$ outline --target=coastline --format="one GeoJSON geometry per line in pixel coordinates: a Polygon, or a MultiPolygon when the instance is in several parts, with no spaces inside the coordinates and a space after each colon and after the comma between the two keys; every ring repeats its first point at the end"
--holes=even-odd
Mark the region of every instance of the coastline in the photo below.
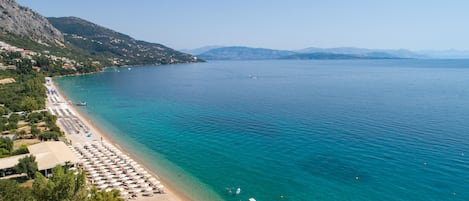
{"type": "MultiPolygon", "coordinates": [[[[91,133],[93,133],[92,137],[87,137],[80,135],[73,135],[65,134],[65,137],[71,141],[72,145],[77,142],[90,141],[98,141],[103,140],[113,145],[121,151],[129,156],[140,164],[153,176],[159,179],[165,187],[165,193],[161,195],[153,197],[147,198],[143,198],[140,200],[150,200],[173,201],[188,201],[193,200],[181,191],[176,188],[172,185],[170,181],[166,180],[158,175],[158,171],[152,168],[142,159],[136,156],[121,146],[97,125],[90,121],[89,118],[78,109],[77,110],[76,106],[67,102],[68,98],[54,82],[52,78],[49,85],[56,89],[57,94],[64,99],[65,105],[66,103],[68,109],[72,111],[85,125],[89,127],[91,133]]],[[[46,109],[53,104],[48,100],[46,100],[46,109]]],[[[62,130],[66,130],[60,123],[56,123],[62,130]]]]}

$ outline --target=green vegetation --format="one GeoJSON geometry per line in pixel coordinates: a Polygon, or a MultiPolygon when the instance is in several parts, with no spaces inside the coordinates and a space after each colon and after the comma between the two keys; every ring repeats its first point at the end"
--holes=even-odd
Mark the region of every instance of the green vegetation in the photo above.
{"type": "Polygon", "coordinates": [[[12,78],[16,81],[14,83],[6,84],[0,84],[0,104],[4,105],[0,110],[3,114],[6,111],[12,111],[16,112],[23,111],[31,111],[41,109],[45,107],[45,95],[46,97],[44,82],[44,76],[40,74],[21,68],[16,69],[18,70],[10,70],[0,71],[0,79],[8,78],[12,78]]]}
{"type": "Polygon", "coordinates": [[[11,154],[12,155],[19,155],[29,153],[29,150],[27,149],[27,145],[23,144],[25,145],[21,145],[18,149],[14,150],[13,151],[11,154]]]}
{"type": "Polygon", "coordinates": [[[58,139],[60,135],[60,133],[53,131],[48,131],[43,133],[38,136],[39,140],[43,141],[47,141],[52,140],[58,141],[58,139]]]}
{"type": "Polygon", "coordinates": [[[32,195],[32,189],[27,187],[21,187],[17,181],[11,180],[2,179],[1,181],[0,179],[0,200],[5,201],[32,201],[36,200],[32,195]]]}
{"type": "Polygon", "coordinates": [[[13,143],[11,139],[9,138],[4,137],[0,137],[0,158],[4,157],[9,156],[13,148],[13,143]]]}
{"type": "Polygon", "coordinates": [[[14,167],[15,172],[19,174],[22,173],[26,173],[29,179],[33,178],[34,177],[37,170],[38,170],[37,163],[34,156],[30,155],[31,156],[26,156],[23,158],[19,159],[19,163],[14,167]]]}
{"type": "Polygon", "coordinates": [[[92,58],[105,64],[110,62],[109,58],[117,63],[110,63],[113,65],[134,65],[157,64],[185,63],[194,62],[202,62],[191,55],[180,52],[159,44],[136,40],[127,35],[120,33],[114,31],[100,26],[76,17],[69,17],[53,18],[48,18],[50,23],[64,34],[65,39],[69,44],[90,54],[92,58]],[[105,62],[101,58],[107,58],[105,62]]]}
{"type": "Polygon", "coordinates": [[[123,201],[123,199],[118,197],[119,191],[117,190],[113,190],[108,192],[95,190],[95,188],[89,189],[86,183],[84,172],[80,171],[76,174],[67,167],[56,166],[52,171],[52,176],[48,179],[38,172],[35,173],[35,179],[32,187],[21,187],[16,181],[10,180],[0,180],[0,200],[5,201],[17,201],[21,200],[28,201],[123,201]]]}

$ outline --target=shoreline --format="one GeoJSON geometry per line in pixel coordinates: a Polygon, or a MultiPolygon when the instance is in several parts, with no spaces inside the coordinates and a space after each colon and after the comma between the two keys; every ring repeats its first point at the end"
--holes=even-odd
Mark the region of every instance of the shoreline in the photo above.
{"type": "MultiPolygon", "coordinates": [[[[72,145],[77,142],[90,141],[99,141],[103,140],[106,141],[114,146],[134,160],[143,166],[150,174],[156,178],[158,178],[165,187],[165,193],[161,196],[157,196],[149,198],[143,198],[142,200],[182,201],[188,201],[193,200],[183,192],[179,190],[167,180],[158,176],[158,171],[153,168],[149,165],[142,159],[138,157],[134,154],[118,144],[116,140],[112,138],[97,125],[92,122],[89,118],[78,109],[75,105],[68,103],[68,98],[58,86],[54,82],[52,77],[49,82],[51,87],[55,89],[57,94],[62,98],[68,109],[74,113],[85,125],[89,127],[91,133],[93,133],[92,137],[85,137],[80,134],[64,134],[66,138],[72,142],[72,145]]],[[[46,103],[46,108],[53,106],[53,104],[47,98],[46,103]]],[[[58,126],[64,131],[66,129],[62,125],[56,122],[57,126],[58,126]]]]}

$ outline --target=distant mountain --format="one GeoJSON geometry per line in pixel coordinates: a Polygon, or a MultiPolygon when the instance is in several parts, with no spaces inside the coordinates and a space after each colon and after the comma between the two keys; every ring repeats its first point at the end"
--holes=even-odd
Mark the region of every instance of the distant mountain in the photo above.
{"type": "Polygon", "coordinates": [[[198,57],[203,59],[210,60],[247,60],[268,59],[277,59],[295,54],[295,52],[289,51],[258,48],[240,47],[234,46],[236,47],[225,47],[213,49],[198,55],[198,57]]]}
{"type": "Polygon", "coordinates": [[[425,55],[431,58],[453,59],[469,59],[469,50],[421,50],[423,51],[418,51],[418,53],[425,55]]]}
{"type": "Polygon", "coordinates": [[[42,16],[29,8],[18,5],[15,0],[0,0],[0,38],[9,38],[9,40],[15,40],[15,38],[19,38],[22,40],[26,40],[41,44],[46,46],[55,45],[63,45],[64,39],[62,33],[50,24],[47,19],[42,16]]]}
{"type": "Polygon", "coordinates": [[[329,49],[311,48],[295,51],[277,50],[260,48],[240,47],[223,47],[219,48],[211,49],[206,52],[199,54],[198,57],[208,60],[251,60],[274,59],[370,59],[415,58],[420,55],[402,50],[396,50],[382,51],[354,48],[333,48],[329,49]]]}
{"type": "Polygon", "coordinates": [[[165,64],[180,63],[197,62],[202,61],[191,55],[177,51],[160,44],[137,40],[127,35],[103,27],[82,19],[75,17],[50,17],[48,19],[51,24],[63,33],[64,33],[65,41],[70,44],[96,56],[109,58],[115,65],[132,65],[155,64],[165,64]]]}
{"type": "Polygon", "coordinates": [[[221,48],[224,46],[204,46],[204,47],[193,49],[183,49],[179,50],[179,51],[190,54],[194,55],[198,55],[209,51],[213,49],[221,48]]]}
{"type": "Polygon", "coordinates": [[[317,52],[315,53],[299,53],[292,55],[280,58],[278,59],[289,59],[308,60],[319,59],[324,60],[345,59],[402,59],[402,58],[389,55],[385,54],[381,54],[377,53],[378,54],[363,55],[345,54],[341,54],[322,52],[317,52]]]}
{"type": "Polygon", "coordinates": [[[359,48],[349,47],[327,48],[319,48],[312,47],[300,50],[297,50],[297,52],[302,53],[325,53],[340,54],[355,55],[361,57],[371,57],[373,58],[377,57],[398,58],[425,58],[426,56],[422,54],[417,53],[404,49],[393,50],[377,49],[371,49],[359,48]]]}

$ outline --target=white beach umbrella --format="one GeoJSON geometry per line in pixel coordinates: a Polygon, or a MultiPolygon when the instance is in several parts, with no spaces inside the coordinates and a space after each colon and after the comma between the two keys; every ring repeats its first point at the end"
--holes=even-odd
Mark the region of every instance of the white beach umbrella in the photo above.
{"type": "Polygon", "coordinates": [[[116,182],[111,184],[116,187],[118,186],[121,186],[123,184],[120,182],[116,182]]]}
{"type": "Polygon", "coordinates": [[[126,181],[130,179],[130,178],[125,175],[120,175],[121,177],[119,178],[123,181],[126,181]]]}
{"type": "Polygon", "coordinates": [[[120,194],[122,196],[128,195],[129,193],[125,191],[121,191],[120,194]]]}
{"type": "Polygon", "coordinates": [[[106,192],[112,191],[112,188],[106,188],[105,191],[106,192]]]}
{"type": "Polygon", "coordinates": [[[159,189],[163,189],[164,187],[165,186],[161,184],[156,187],[159,189]]]}
{"type": "Polygon", "coordinates": [[[105,183],[105,181],[104,180],[100,180],[96,182],[95,183],[95,184],[100,185],[105,183]]]}
{"type": "Polygon", "coordinates": [[[127,165],[126,165],[122,167],[126,170],[131,169],[131,167],[127,165]]]}
{"type": "Polygon", "coordinates": [[[154,189],[152,187],[148,187],[144,190],[148,191],[152,191],[154,189]]]}

